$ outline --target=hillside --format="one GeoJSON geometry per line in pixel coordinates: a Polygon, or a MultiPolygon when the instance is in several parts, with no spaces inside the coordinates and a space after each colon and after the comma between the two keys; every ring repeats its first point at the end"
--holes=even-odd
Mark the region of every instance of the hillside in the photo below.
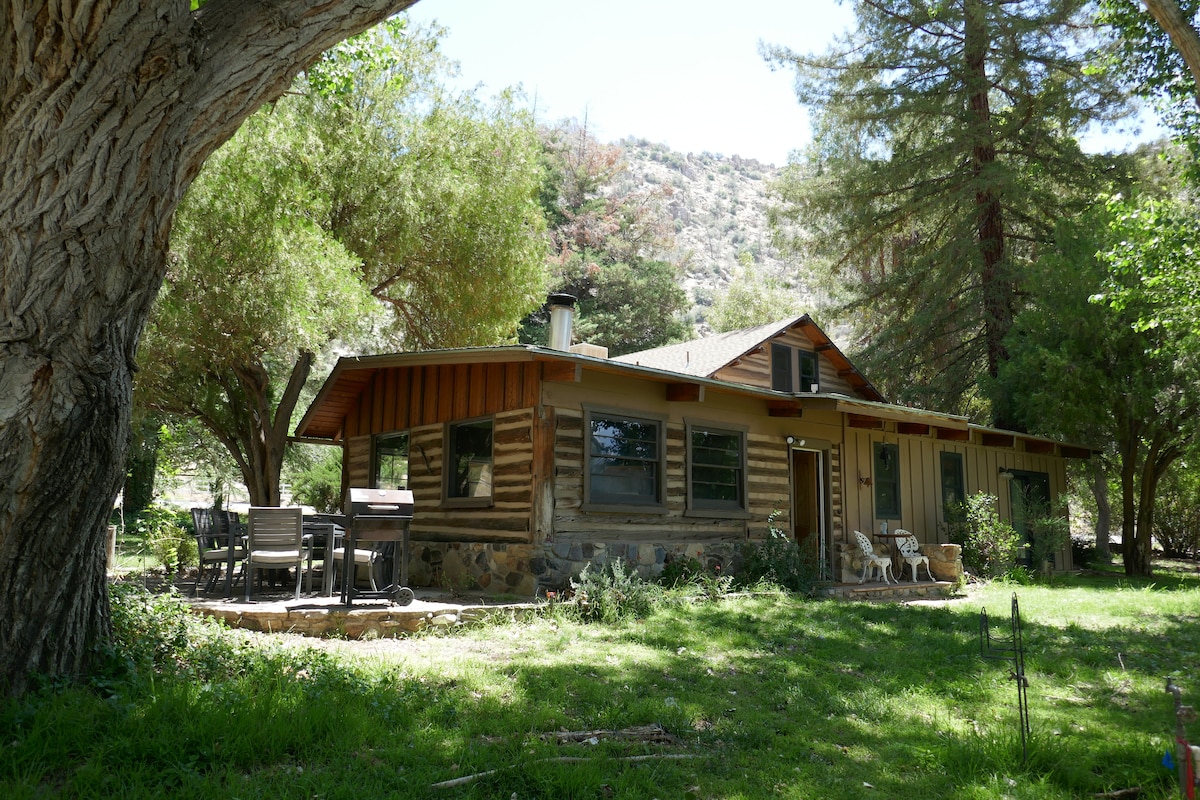
{"type": "Polygon", "coordinates": [[[671,191],[669,206],[676,232],[675,260],[685,266],[683,284],[692,299],[698,330],[705,331],[704,316],[713,296],[733,279],[741,263],[751,263],[768,273],[785,277],[815,310],[821,305],[819,295],[809,287],[801,265],[785,258],[772,243],[767,213],[770,201],[768,184],[778,176],[779,168],[751,159],[702,153],[680,153],[645,140],[627,139],[614,143],[622,149],[629,169],[623,179],[629,183],[618,189],[643,189],[667,186],[671,191]]]}

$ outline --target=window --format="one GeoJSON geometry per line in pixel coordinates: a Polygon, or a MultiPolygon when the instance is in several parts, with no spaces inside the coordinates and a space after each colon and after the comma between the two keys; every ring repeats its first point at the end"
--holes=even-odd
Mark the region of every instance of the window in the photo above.
{"type": "Polygon", "coordinates": [[[965,488],[963,468],[963,457],[961,453],[949,452],[941,452],[940,457],[940,462],[942,497],[943,509],[955,507],[965,501],[965,488]]]}
{"type": "Polygon", "coordinates": [[[875,489],[875,518],[880,519],[899,519],[901,515],[900,492],[900,463],[898,445],[876,442],[874,446],[874,460],[873,481],[875,489]]]}
{"type": "Polygon", "coordinates": [[[409,466],[409,436],[407,432],[377,435],[374,440],[374,462],[371,487],[383,489],[408,489],[409,466]]]}
{"type": "Polygon", "coordinates": [[[745,465],[745,436],[743,432],[688,425],[688,508],[721,511],[742,511],[746,510],[745,465]]]}
{"type": "Polygon", "coordinates": [[[819,383],[819,369],[816,354],[812,352],[774,343],[771,346],[771,387],[774,391],[807,393],[817,390],[819,383]],[[793,378],[799,376],[798,382],[793,378]]]}
{"type": "Polygon", "coordinates": [[[772,343],[771,348],[771,387],[773,391],[792,392],[793,379],[791,347],[772,343]]]}
{"type": "Polygon", "coordinates": [[[493,493],[493,421],[489,418],[480,420],[448,424],[446,430],[445,495],[448,500],[461,500],[490,501],[493,493]]]}
{"type": "Polygon", "coordinates": [[[663,502],[662,478],[663,470],[663,425],[660,421],[592,411],[587,416],[585,431],[588,436],[586,448],[587,468],[585,475],[585,502],[591,505],[620,506],[661,506],[663,502]]]}

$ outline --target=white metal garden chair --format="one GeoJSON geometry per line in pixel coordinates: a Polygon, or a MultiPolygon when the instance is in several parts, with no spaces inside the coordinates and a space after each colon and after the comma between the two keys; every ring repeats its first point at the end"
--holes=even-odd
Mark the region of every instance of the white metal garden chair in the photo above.
{"type": "MultiPolygon", "coordinates": [[[[917,582],[917,571],[920,564],[924,566],[931,581],[935,581],[930,570],[928,557],[921,554],[918,540],[911,532],[901,529],[896,529],[897,537],[896,542],[901,558],[907,566],[911,568],[914,583],[917,582]]],[[[901,578],[904,573],[901,569],[901,578]]]]}
{"type": "Polygon", "coordinates": [[[876,568],[883,582],[890,583],[887,576],[892,570],[892,562],[890,557],[876,554],[868,537],[860,531],[855,530],[854,533],[860,552],[863,568],[860,584],[866,581],[869,573],[873,578],[876,568]]]}

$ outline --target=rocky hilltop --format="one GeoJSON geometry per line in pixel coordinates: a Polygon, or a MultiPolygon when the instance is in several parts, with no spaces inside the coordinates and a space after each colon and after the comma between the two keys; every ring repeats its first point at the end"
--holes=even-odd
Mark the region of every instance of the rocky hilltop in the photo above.
{"type": "Polygon", "coordinates": [[[767,217],[771,199],[769,185],[779,175],[779,168],[752,159],[708,153],[678,153],[661,144],[630,138],[614,143],[623,150],[628,169],[621,179],[629,183],[616,188],[625,190],[670,187],[669,207],[676,234],[674,260],[684,266],[683,284],[693,301],[697,327],[703,331],[705,309],[711,304],[713,296],[732,280],[741,264],[752,264],[765,273],[782,276],[813,305],[820,305],[817,294],[809,289],[801,265],[784,257],[773,244],[767,217]]]}

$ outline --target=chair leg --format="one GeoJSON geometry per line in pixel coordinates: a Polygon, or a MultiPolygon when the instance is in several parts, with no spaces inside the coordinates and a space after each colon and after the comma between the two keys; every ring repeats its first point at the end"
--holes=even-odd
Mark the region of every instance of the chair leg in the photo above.
{"type": "Polygon", "coordinates": [[[245,588],[244,596],[246,602],[250,602],[251,584],[254,574],[254,567],[248,558],[243,565],[243,573],[245,588]]]}
{"type": "Polygon", "coordinates": [[[298,600],[300,597],[301,585],[303,569],[303,559],[299,559],[296,563],[296,581],[294,595],[294,599],[298,600]]]}

